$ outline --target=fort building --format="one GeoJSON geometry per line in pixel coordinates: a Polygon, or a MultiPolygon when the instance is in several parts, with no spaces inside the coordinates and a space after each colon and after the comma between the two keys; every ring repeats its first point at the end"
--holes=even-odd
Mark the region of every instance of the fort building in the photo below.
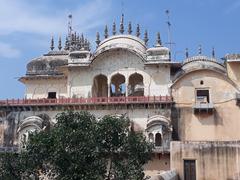
{"type": "Polygon", "coordinates": [[[122,15],[118,31],[114,22],[112,28],[112,33],[106,25],[103,35],[96,34],[96,48],[92,46],[87,38],[75,32],[70,28],[66,38],[63,42],[61,37],[56,41],[52,38],[49,52],[31,60],[27,65],[26,74],[18,80],[26,86],[24,99],[16,99],[0,100],[0,151],[16,151],[20,148],[24,148],[30,131],[40,131],[56,122],[55,115],[65,110],[81,111],[86,110],[100,118],[106,115],[117,115],[124,114],[132,120],[136,131],[142,131],[150,142],[154,142],[153,158],[145,167],[145,174],[153,177],[165,171],[173,171],[177,173],[180,179],[192,180],[199,179],[240,179],[240,162],[239,158],[240,150],[240,123],[239,119],[240,115],[239,107],[240,103],[240,54],[227,54],[223,60],[216,59],[214,49],[210,58],[203,55],[200,47],[197,56],[190,56],[186,49],[186,58],[180,62],[172,59],[171,50],[162,44],[160,33],[156,33],[156,43],[151,48],[148,44],[149,39],[147,31],[141,32],[140,26],[136,24],[136,31],[133,31],[131,22],[125,23],[122,15]]]}

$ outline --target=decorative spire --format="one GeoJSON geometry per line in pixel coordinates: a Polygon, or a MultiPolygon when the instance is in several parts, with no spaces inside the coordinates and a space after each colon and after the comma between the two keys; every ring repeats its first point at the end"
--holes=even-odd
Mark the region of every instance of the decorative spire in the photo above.
{"type": "Polygon", "coordinates": [[[188,58],[189,56],[189,52],[187,47],[185,50],[185,57],[188,58]]]}
{"type": "Polygon", "coordinates": [[[84,36],[82,32],[81,37],[81,41],[84,42],[84,36]]]}
{"type": "Polygon", "coordinates": [[[136,36],[139,37],[140,35],[140,27],[138,23],[137,25],[136,32],[136,36]]]}
{"type": "Polygon", "coordinates": [[[112,33],[114,35],[116,35],[116,24],[117,23],[113,22],[112,33]]]}
{"type": "Polygon", "coordinates": [[[202,46],[200,44],[198,50],[198,55],[201,55],[202,53],[202,46]]]}
{"type": "Polygon", "coordinates": [[[131,22],[129,22],[128,27],[128,34],[131,34],[132,32],[132,27],[131,22]]]}
{"type": "Polygon", "coordinates": [[[75,30],[74,37],[74,41],[76,44],[77,38],[77,32],[75,30]]]}
{"type": "Polygon", "coordinates": [[[212,51],[212,58],[215,58],[215,48],[213,46],[212,51]]]}
{"type": "Polygon", "coordinates": [[[80,47],[83,48],[84,48],[84,37],[82,32],[80,39],[80,47]]]}
{"type": "Polygon", "coordinates": [[[89,40],[87,41],[88,47],[88,51],[90,51],[90,44],[89,40]]]}
{"type": "Polygon", "coordinates": [[[104,33],[105,38],[108,38],[108,28],[106,24],[105,28],[104,33]]]}
{"type": "Polygon", "coordinates": [[[149,39],[148,38],[148,33],[146,29],[145,31],[144,36],[144,41],[146,46],[147,44],[147,43],[149,39]]]}
{"type": "Polygon", "coordinates": [[[161,46],[162,44],[160,34],[160,32],[157,33],[156,46],[161,46]]]}
{"type": "Polygon", "coordinates": [[[97,47],[98,47],[101,41],[100,40],[100,36],[99,32],[97,32],[96,37],[96,41],[95,41],[97,45],[97,47]]]}
{"type": "Polygon", "coordinates": [[[64,48],[65,50],[69,50],[69,41],[67,36],[65,42],[65,47],[64,48]]]}
{"type": "Polygon", "coordinates": [[[121,17],[120,28],[120,33],[123,34],[124,32],[124,15],[123,13],[121,17]]]}
{"type": "Polygon", "coordinates": [[[53,52],[54,48],[54,39],[52,35],[51,39],[51,43],[50,48],[53,52]]]}
{"type": "Polygon", "coordinates": [[[62,46],[61,37],[60,35],[58,43],[58,48],[60,52],[62,48],[62,46]]]}
{"type": "Polygon", "coordinates": [[[88,50],[89,49],[88,46],[88,41],[89,40],[85,39],[84,44],[84,50],[88,50]]]}

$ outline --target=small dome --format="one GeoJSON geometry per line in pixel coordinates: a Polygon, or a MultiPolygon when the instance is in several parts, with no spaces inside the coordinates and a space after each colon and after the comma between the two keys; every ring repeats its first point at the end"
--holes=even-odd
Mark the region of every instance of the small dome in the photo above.
{"type": "Polygon", "coordinates": [[[44,55],[44,56],[34,59],[30,62],[27,65],[27,75],[47,75],[60,74],[57,69],[57,67],[62,66],[66,64],[67,64],[68,60],[67,59],[67,55],[55,56],[44,55]]]}
{"type": "Polygon", "coordinates": [[[147,55],[168,55],[170,51],[169,48],[162,46],[157,46],[147,49],[147,55]]]}
{"type": "Polygon", "coordinates": [[[166,47],[159,45],[155,45],[157,46],[147,49],[147,61],[150,62],[155,62],[170,61],[170,50],[166,47]]]}
{"type": "Polygon", "coordinates": [[[187,72],[200,69],[210,69],[219,71],[225,73],[226,71],[224,65],[218,62],[217,63],[217,59],[208,57],[206,56],[202,56],[198,55],[200,56],[196,56],[188,58],[185,60],[182,66],[182,70],[185,72],[187,72]]]}

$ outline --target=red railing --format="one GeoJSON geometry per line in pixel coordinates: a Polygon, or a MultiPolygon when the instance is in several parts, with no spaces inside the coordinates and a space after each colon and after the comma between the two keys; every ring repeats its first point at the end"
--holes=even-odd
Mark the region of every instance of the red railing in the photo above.
{"type": "Polygon", "coordinates": [[[172,97],[170,96],[131,96],[127,97],[102,97],[82,98],[69,98],[49,99],[44,99],[46,98],[40,99],[14,99],[0,100],[0,106],[23,105],[51,105],[77,104],[127,104],[148,103],[171,103],[172,101],[172,97]]]}

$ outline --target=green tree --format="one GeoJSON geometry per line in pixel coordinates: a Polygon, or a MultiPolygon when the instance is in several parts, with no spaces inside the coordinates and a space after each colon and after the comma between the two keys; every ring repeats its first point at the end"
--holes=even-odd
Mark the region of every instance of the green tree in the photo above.
{"type": "Polygon", "coordinates": [[[123,180],[139,180],[144,179],[143,166],[146,163],[150,160],[151,156],[152,149],[152,145],[147,142],[142,132],[135,132],[133,128],[133,123],[129,121],[129,119],[123,116],[119,117],[113,116],[104,116],[98,123],[98,135],[100,151],[105,155],[104,158],[108,161],[107,174],[105,178],[108,180],[112,179],[123,180]]]}
{"type": "Polygon", "coordinates": [[[0,163],[0,178],[7,177],[17,179],[32,177],[36,179],[41,175],[45,175],[53,179],[70,180],[108,180],[112,179],[123,180],[139,180],[144,179],[143,166],[151,157],[152,146],[146,142],[144,135],[140,132],[134,132],[129,119],[123,116],[119,117],[111,116],[105,116],[98,122],[94,116],[87,112],[64,112],[57,115],[57,122],[50,131],[43,131],[31,135],[25,151],[18,154],[2,154],[2,159],[7,159],[6,163],[0,163]]]}

